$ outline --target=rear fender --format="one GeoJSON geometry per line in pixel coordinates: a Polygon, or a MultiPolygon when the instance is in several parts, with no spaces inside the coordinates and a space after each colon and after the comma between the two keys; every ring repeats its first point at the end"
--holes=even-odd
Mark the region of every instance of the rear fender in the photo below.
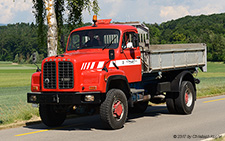
{"type": "Polygon", "coordinates": [[[171,83],[171,91],[174,92],[180,92],[181,88],[182,81],[190,81],[192,84],[196,92],[196,87],[193,75],[188,71],[183,71],[174,78],[171,83]]]}

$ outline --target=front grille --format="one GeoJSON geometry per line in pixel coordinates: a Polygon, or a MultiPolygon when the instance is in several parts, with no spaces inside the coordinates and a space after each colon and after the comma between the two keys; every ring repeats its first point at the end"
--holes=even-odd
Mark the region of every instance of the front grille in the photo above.
{"type": "Polygon", "coordinates": [[[43,80],[44,88],[49,89],[56,89],[56,63],[54,62],[47,62],[44,64],[43,71],[43,80]]]}
{"type": "Polygon", "coordinates": [[[73,64],[70,62],[59,62],[58,65],[58,71],[59,75],[58,73],[59,79],[59,88],[62,89],[68,89],[73,88],[74,84],[73,83],[74,80],[73,75],[73,64]]]}

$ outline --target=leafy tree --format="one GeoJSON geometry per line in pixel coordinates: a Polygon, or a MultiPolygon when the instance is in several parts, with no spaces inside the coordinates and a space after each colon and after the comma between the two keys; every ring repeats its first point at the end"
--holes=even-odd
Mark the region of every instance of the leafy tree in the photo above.
{"type": "Polygon", "coordinates": [[[42,0],[33,0],[33,9],[36,9],[32,11],[34,15],[36,20],[36,24],[38,28],[37,27],[38,39],[37,37],[38,41],[37,47],[39,51],[40,50],[41,52],[46,54],[47,52],[46,45],[47,47],[46,40],[47,40],[46,37],[46,32],[43,31],[46,31],[46,25],[45,27],[44,22],[46,15],[44,4],[44,1],[42,0]]]}
{"type": "MultiPolygon", "coordinates": [[[[150,44],[164,44],[187,43],[207,43],[208,60],[213,61],[221,61],[225,62],[225,13],[223,14],[217,14],[206,16],[203,15],[199,16],[189,16],[179,19],[159,24],[146,24],[147,27],[149,27],[150,37],[150,44]]],[[[0,61],[14,61],[19,62],[20,55],[23,56],[24,61],[28,62],[28,56],[37,51],[40,57],[40,61],[47,56],[47,49],[46,42],[44,46],[40,47],[39,33],[35,32],[39,29],[38,25],[33,23],[29,24],[25,23],[17,23],[15,24],[9,24],[6,26],[0,26],[0,61]]],[[[71,25],[63,23],[61,30],[62,37],[61,40],[64,47],[61,51],[64,52],[66,44],[66,40],[71,30],[69,28],[71,25]]],[[[45,24],[42,32],[47,33],[47,28],[45,24]]],[[[82,24],[82,22],[80,26],[91,25],[91,23],[82,24]]],[[[46,35],[44,36],[45,40],[46,40],[46,35]]],[[[79,26],[75,25],[74,28],[79,26]]]]}
{"type": "MultiPolygon", "coordinates": [[[[57,48],[57,44],[55,44],[54,40],[58,40],[58,44],[62,46],[63,44],[64,46],[62,39],[64,39],[62,34],[63,16],[65,10],[66,8],[69,12],[67,21],[70,31],[78,25],[79,27],[82,23],[82,11],[87,8],[89,12],[92,8],[92,11],[96,14],[97,14],[99,10],[98,4],[97,0],[56,0],[52,1],[48,0],[37,0],[33,0],[35,11],[34,11],[36,19],[39,29],[43,31],[43,24],[45,17],[46,14],[43,9],[45,8],[48,12],[47,17],[47,21],[49,29],[48,34],[48,42],[49,54],[53,53],[54,55],[55,49],[53,48],[57,48]],[[51,12],[50,14],[50,9],[56,9],[52,11],[51,12]],[[52,3],[52,2],[54,3],[54,8],[52,3]],[[53,37],[53,40],[49,39],[53,37]],[[56,19],[56,20],[53,19],[57,18],[56,19]],[[57,35],[57,37],[54,36],[57,35]],[[55,30],[58,29],[57,31],[55,30]]],[[[63,48],[58,48],[59,52],[62,52],[63,48]]],[[[43,37],[39,39],[43,41],[43,37]]]]}
{"type": "Polygon", "coordinates": [[[176,20],[172,20],[164,23],[158,24],[146,24],[150,30],[149,29],[150,39],[150,43],[153,44],[165,44],[186,43],[206,43],[207,45],[208,56],[208,60],[213,61],[225,61],[225,13],[221,13],[223,14],[215,14],[207,16],[203,15],[197,16],[187,16],[176,20]]]}

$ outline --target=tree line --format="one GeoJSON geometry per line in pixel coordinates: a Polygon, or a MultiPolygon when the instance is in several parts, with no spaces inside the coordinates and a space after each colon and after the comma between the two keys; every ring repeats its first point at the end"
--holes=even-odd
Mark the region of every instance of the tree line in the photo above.
{"type": "MultiPolygon", "coordinates": [[[[150,39],[150,44],[166,44],[189,43],[207,43],[207,56],[209,61],[225,61],[225,13],[221,14],[215,14],[207,16],[203,15],[199,16],[187,16],[179,19],[166,22],[159,24],[149,24],[145,23],[149,29],[150,39]]],[[[0,61],[13,61],[23,63],[29,62],[32,52],[38,52],[40,60],[44,59],[47,55],[47,34],[47,26],[45,25],[43,26],[44,40],[42,45],[40,45],[40,38],[38,32],[38,28],[37,24],[31,23],[19,23],[15,24],[9,24],[6,26],[0,26],[0,61]]],[[[59,53],[64,53],[68,36],[71,30],[71,25],[64,24],[61,29],[61,40],[60,38],[61,45],[61,49],[59,53]]],[[[75,28],[86,25],[90,25],[92,23],[87,23],[85,24],[81,23],[73,27],[75,28]]]]}
{"type": "Polygon", "coordinates": [[[150,43],[153,44],[167,44],[188,43],[206,43],[207,47],[207,59],[210,61],[221,61],[225,62],[225,13],[221,13],[223,14],[215,14],[207,16],[206,15],[194,16],[188,16],[175,20],[174,20],[159,24],[146,24],[147,26],[150,30],[150,43]]]}
{"type": "MultiPolygon", "coordinates": [[[[46,57],[47,57],[47,25],[45,25],[43,29],[43,33],[45,33],[44,39],[42,46],[40,46],[40,39],[38,35],[38,26],[33,23],[29,24],[30,23],[18,23],[14,24],[9,24],[6,26],[0,26],[0,61],[13,61],[17,63],[30,63],[31,61],[31,56],[34,52],[38,53],[39,59],[40,57],[39,62],[40,61],[46,57]]],[[[68,25],[64,25],[61,32],[61,48],[59,53],[63,53],[65,51],[66,47],[67,40],[71,30],[70,31],[68,25]]],[[[89,25],[91,25],[91,23],[84,23],[86,24],[81,23],[81,24],[75,26],[79,27],[89,25]]]]}
{"type": "Polygon", "coordinates": [[[48,29],[47,35],[48,49],[48,55],[54,55],[63,51],[63,39],[64,41],[63,32],[64,25],[66,22],[67,28],[71,30],[83,24],[82,19],[82,11],[84,10],[88,10],[90,14],[91,11],[97,14],[100,9],[98,5],[98,1],[96,0],[33,0],[33,13],[35,17],[36,21],[38,38],[38,43],[39,47],[41,47],[45,45],[45,36],[46,38],[45,26],[44,22],[47,21],[48,29]],[[68,16],[63,16],[66,15],[68,16]]]}
{"type": "Polygon", "coordinates": [[[31,59],[31,54],[35,51],[38,55],[40,60],[47,56],[47,52],[48,48],[56,48],[59,54],[63,53],[65,49],[65,45],[66,43],[67,37],[72,29],[79,27],[83,25],[82,18],[82,11],[85,10],[91,11],[97,14],[100,9],[98,5],[98,0],[32,0],[33,4],[33,11],[32,11],[34,15],[36,20],[36,24],[31,23],[31,24],[22,23],[12,24],[5,26],[0,26],[0,60],[7,61],[12,61],[20,63],[29,63],[31,59]],[[47,46],[47,39],[52,38],[55,34],[54,39],[56,44],[52,47],[53,46],[49,47],[49,43],[47,46]],[[48,26],[44,24],[47,21],[48,26]],[[68,16],[63,16],[66,14],[68,16]],[[38,52],[42,54],[39,55],[38,52]],[[51,34],[52,31],[54,34],[51,34]]]}

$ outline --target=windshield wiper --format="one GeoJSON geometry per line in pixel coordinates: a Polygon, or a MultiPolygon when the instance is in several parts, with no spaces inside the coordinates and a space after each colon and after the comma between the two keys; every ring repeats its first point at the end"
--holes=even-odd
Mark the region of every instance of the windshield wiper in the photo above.
{"type": "Polygon", "coordinates": [[[112,45],[113,41],[115,40],[117,36],[115,36],[112,41],[108,44],[107,44],[101,49],[103,50],[108,47],[112,45]]]}

